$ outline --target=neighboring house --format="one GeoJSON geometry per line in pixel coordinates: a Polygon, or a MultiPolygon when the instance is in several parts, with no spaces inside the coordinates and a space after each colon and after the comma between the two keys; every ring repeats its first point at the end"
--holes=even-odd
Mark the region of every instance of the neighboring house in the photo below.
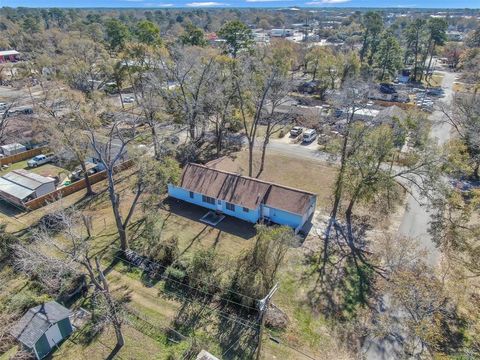
{"type": "Polygon", "coordinates": [[[32,173],[22,169],[14,170],[0,177],[0,198],[15,205],[22,207],[26,201],[39,197],[54,191],[56,190],[55,179],[50,177],[45,177],[38,174],[32,173]]]}
{"type": "Polygon", "coordinates": [[[70,310],[54,301],[39,305],[30,309],[15,325],[11,331],[11,335],[15,337],[22,345],[25,349],[34,353],[37,359],[42,359],[45,357],[73,332],[73,328],[69,318],[71,314],[70,310]]]}
{"type": "Polygon", "coordinates": [[[5,51],[0,51],[0,63],[9,62],[7,61],[14,62],[18,61],[18,58],[20,54],[18,51],[14,50],[3,50],[5,51]]]}
{"type": "Polygon", "coordinates": [[[202,165],[189,163],[184,169],[180,185],[169,184],[168,189],[169,196],[235,217],[252,223],[256,223],[262,220],[292,227],[297,233],[309,219],[316,207],[316,195],[312,193],[228,172],[215,169],[202,165]]]}
{"type": "Polygon", "coordinates": [[[27,151],[26,147],[24,145],[17,143],[11,143],[13,144],[9,144],[0,146],[1,152],[2,150],[3,155],[8,156],[14,155],[19,153],[27,151]]]}
{"type": "Polygon", "coordinates": [[[294,34],[294,30],[292,29],[271,29],[270,32],[270,36],[273,37],[284,37],[293,36],[294,34]]]}

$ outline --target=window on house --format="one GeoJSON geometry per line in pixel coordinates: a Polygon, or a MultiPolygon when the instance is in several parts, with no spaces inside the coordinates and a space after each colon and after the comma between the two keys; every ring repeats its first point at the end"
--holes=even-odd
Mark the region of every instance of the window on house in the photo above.
{"type": "Polygon", "coordinates": [[[235,205],[227,202],[226,205],[226,209],[231,211],[235,211],[235,205]]]}
{"type": "Polygon", "coordinates": [[[189,194],[190,198],[192,198],[193,200],[194,196],[194,192],[190,191],[189,194]]]}
{"type": "Polygon", "coordinates": [[[202,196],[202,201],[210,204],[215,205],[215,200],[214,198],[203,195],[202,196]]]}
{"type": "Polygon", "coordinates": [[[247,213],[249,212],[249,209],[245,207],[243,207],[243,211],[247,213]]]}

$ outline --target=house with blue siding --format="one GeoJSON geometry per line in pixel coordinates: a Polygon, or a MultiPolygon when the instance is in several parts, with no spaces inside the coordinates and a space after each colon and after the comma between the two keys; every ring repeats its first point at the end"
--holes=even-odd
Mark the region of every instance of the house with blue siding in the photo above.
{"type": "Polygon", "coordinates": [[[316,205],[316,194],[301,190],[237,174],[215,169],[204,165],[189,163],[184,169],[181,180],[179,185],[168,184],[168,196],[252,223],[267,221],[292,227],[297,233],[313,215],[316,205]]]}

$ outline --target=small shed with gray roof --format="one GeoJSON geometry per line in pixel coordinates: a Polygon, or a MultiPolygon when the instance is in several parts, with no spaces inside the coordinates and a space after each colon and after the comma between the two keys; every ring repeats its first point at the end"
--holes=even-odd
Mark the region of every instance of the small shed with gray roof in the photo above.
{"type": "Polygon", "coordinates": [[[42,176],[38,174],[27,171],[23,169],[18,170],[14,170],[0,177],[0,198],[10,203],[23,207],[25,202],[32,199],[45,195],[56,190],[54,178],[42,176]]]}
{"type": "Polygon", "coordinates": [[[11,335],[15,337],[22,345],[25,349],[34,353],[37,359],[41,359],[45,357],[73,332],[73,328],[69,318],[71,314],[70,310],[55,301],[51,301],[32,308],[15,324],[11,331],[11,335]]]}

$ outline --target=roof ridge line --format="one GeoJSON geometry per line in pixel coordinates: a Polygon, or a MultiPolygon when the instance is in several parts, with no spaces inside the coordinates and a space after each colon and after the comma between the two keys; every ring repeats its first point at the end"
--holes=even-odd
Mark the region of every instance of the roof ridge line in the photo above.
{"type": "Polygon", "coordinates": [[[286,189],[317,196],[317,194],[312,192],[307,191],[296,188],[283,185],[273,182],[271,182],[247,176],[240,174],[227,171],[220,169],[212,168],[206,165],[195,163],[193,163],[189,162],[188,165],[191,165],[200,167],[226,174],[231,175],[233,175],[242,178],[247,179],[258,182],[268,185],[273,186],[275,186],[286,189]]]}

